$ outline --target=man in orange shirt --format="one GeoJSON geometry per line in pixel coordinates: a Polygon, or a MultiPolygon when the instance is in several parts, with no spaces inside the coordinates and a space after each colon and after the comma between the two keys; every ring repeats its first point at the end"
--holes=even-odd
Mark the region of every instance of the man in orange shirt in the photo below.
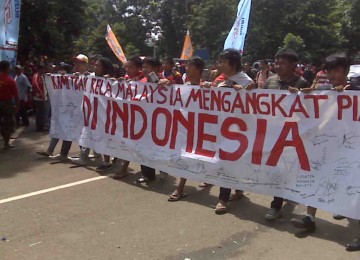
{"type": "Polygon", "coordinates": [[[143,61],[142,71],[143,71],[144,76],[140,81],[145,83],[148,82],[154,83],[158,83],[159,80],[162,79],[162,75],[159,72],[161,65],[160,61],[156,58],[150,57],[146,57],[143,61]],[[152,79],[151,76],[153,75],[155,74],[157,79],[152,79]]]}

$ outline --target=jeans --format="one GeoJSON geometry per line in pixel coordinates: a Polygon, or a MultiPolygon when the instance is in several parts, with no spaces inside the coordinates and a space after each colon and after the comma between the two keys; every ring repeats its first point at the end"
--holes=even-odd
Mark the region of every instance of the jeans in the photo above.
{"type": "MultiPolygon", "coordinates": [[[[64,156],[67,156],[71,148],[72,142],[70,141],[63,141],[62,144],[61,150],[60,154],[64,156]]],[[[59,139],[55,138],[51,138],[51,140],[47,151],[49,152],[47,153],[53,154],[55,148],[59,141],[59,139]]]]}
{"type": "Polygon", "coordinates": [[[45,102],[45,127],[46,129],[50,129],[51,123],[51,108],[50,99],[48,98],[45,102]]]}
{"type": "Polygon", "coordinates": [[[231,190],[231,189],[220,187],[219,201],[220,200],[226,202],[228,202],[230,200],[231,190]]]}
{"type": "Polygon", "coordinates": [[[155,175],[155,169],[142,165],[141,164],[141,169],[143,177],[145,177],[149,179],[150,180],[154,180],[156,178],[155,175]]]}
{"type": "Polygon", "coordinates": [[[81,154],[83,154],[83,155],[88,157],[90,153],[90,148],[81,147],[80,145],[81,154]]]}
{"type": "Polygon", "coordinates": [[[16,121],[18,126],[20,123],[20,119],[21,119],[24,126],[28,126],[29,125],[29,121],[26,108],[25,101],[20,101],[20,105],[18,113],[16,115],[16,121]]]}
{"type": "Polygon", "coordinates": [[[271,208],[273,208],[277,210],[280,210],[282,207],[284,199],[279,197],[274,197],[273,201],[271,203],[271,208]]]}
{"type": "Polygon", "coordinates": [[[46,116],[45,113],[45,100],[36,100],[34,101],[35,105],[35,117],[36,129],[39,130],[43,130],[45,127],[46,116]]]}

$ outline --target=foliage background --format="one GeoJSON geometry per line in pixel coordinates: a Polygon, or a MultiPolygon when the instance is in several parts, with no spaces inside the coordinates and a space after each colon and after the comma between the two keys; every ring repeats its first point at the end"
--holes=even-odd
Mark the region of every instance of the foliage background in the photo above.
{"type": "MultiPolygon", "coordinates": [[[[100,54],[117,61],[104,39],[107,24],[111,25],[128,57],[137,54],[144,56],[152,54],[152,49],[145,44],[146,34],[156,25],[161,26],[164,36],[159,44],[159,52],[162,57],[167,56],[179,57],[186,32],[189,27],[192,36],[192,40],[195,47],[200,49],[205,48],[209,50],[211,59],[215,60],[218,53],[222,50],[225,39],[234,21],[239,0],[147,0],[60,0],[23,0],[20,30],[19,53],[19,60],[23,61],[44,55],[56,60],[68,60],[77,53],[92,54],[100,54]]],[[[359,54],[360,48],[360,0],[309,0],[305,1],[287,0],[253,0],[251,16],[245,49],[244,58],[250,61],[265,58],[272,58],[277,50],[285,45],[297,50],[304,61],[320,62],[326,55],[336,51],[346,51],[353,55],[359,54]]]]}

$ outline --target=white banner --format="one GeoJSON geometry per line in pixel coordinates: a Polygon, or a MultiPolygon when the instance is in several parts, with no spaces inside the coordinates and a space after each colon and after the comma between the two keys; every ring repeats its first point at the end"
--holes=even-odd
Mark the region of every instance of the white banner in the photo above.
{"type": "Polygon", "coordinates": [[[0,21],[0,60],[6,60],[10,62],[14,67],[16,64],[16,59],[18,46],[19,28],[20,16],[21,0],[0,0],[0,13],[4,16],[1,16],[0,21]]]}
{"type": "Polygon", "coordinates": [[[356,219],[360,219],[360,158],[360,125],[359,98],[356,92],[351,91],[340,93],[320,91],[310,95],[304,94],[292,94],[287,91],[270,90],[236,91],[229,88],[202,89],[194,86],[178,85],[170,87],[161,87],[148,83],[111,81],[103,78],[51,75],[45,77],[51,101],[52,109],[51,136],[65,140],[78,142],[82,146],[92,148],[100,153],[143,164],[171,174],[201,182],[268,195],[274,195],[356,219]]]}

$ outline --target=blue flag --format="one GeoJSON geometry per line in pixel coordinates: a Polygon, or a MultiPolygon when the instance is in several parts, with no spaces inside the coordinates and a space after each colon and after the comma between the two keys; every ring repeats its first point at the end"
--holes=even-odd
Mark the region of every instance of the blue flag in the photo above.
{"type": "Polygon", "coordinates": [[[237,17],[233,26],[225,42],[224,49],[233,48],[239,50],[242,54],[244,47],[245,39],[247,32],[250,13],[251,7],[251,0],[240,0],[238,7],[237,17]]]}

